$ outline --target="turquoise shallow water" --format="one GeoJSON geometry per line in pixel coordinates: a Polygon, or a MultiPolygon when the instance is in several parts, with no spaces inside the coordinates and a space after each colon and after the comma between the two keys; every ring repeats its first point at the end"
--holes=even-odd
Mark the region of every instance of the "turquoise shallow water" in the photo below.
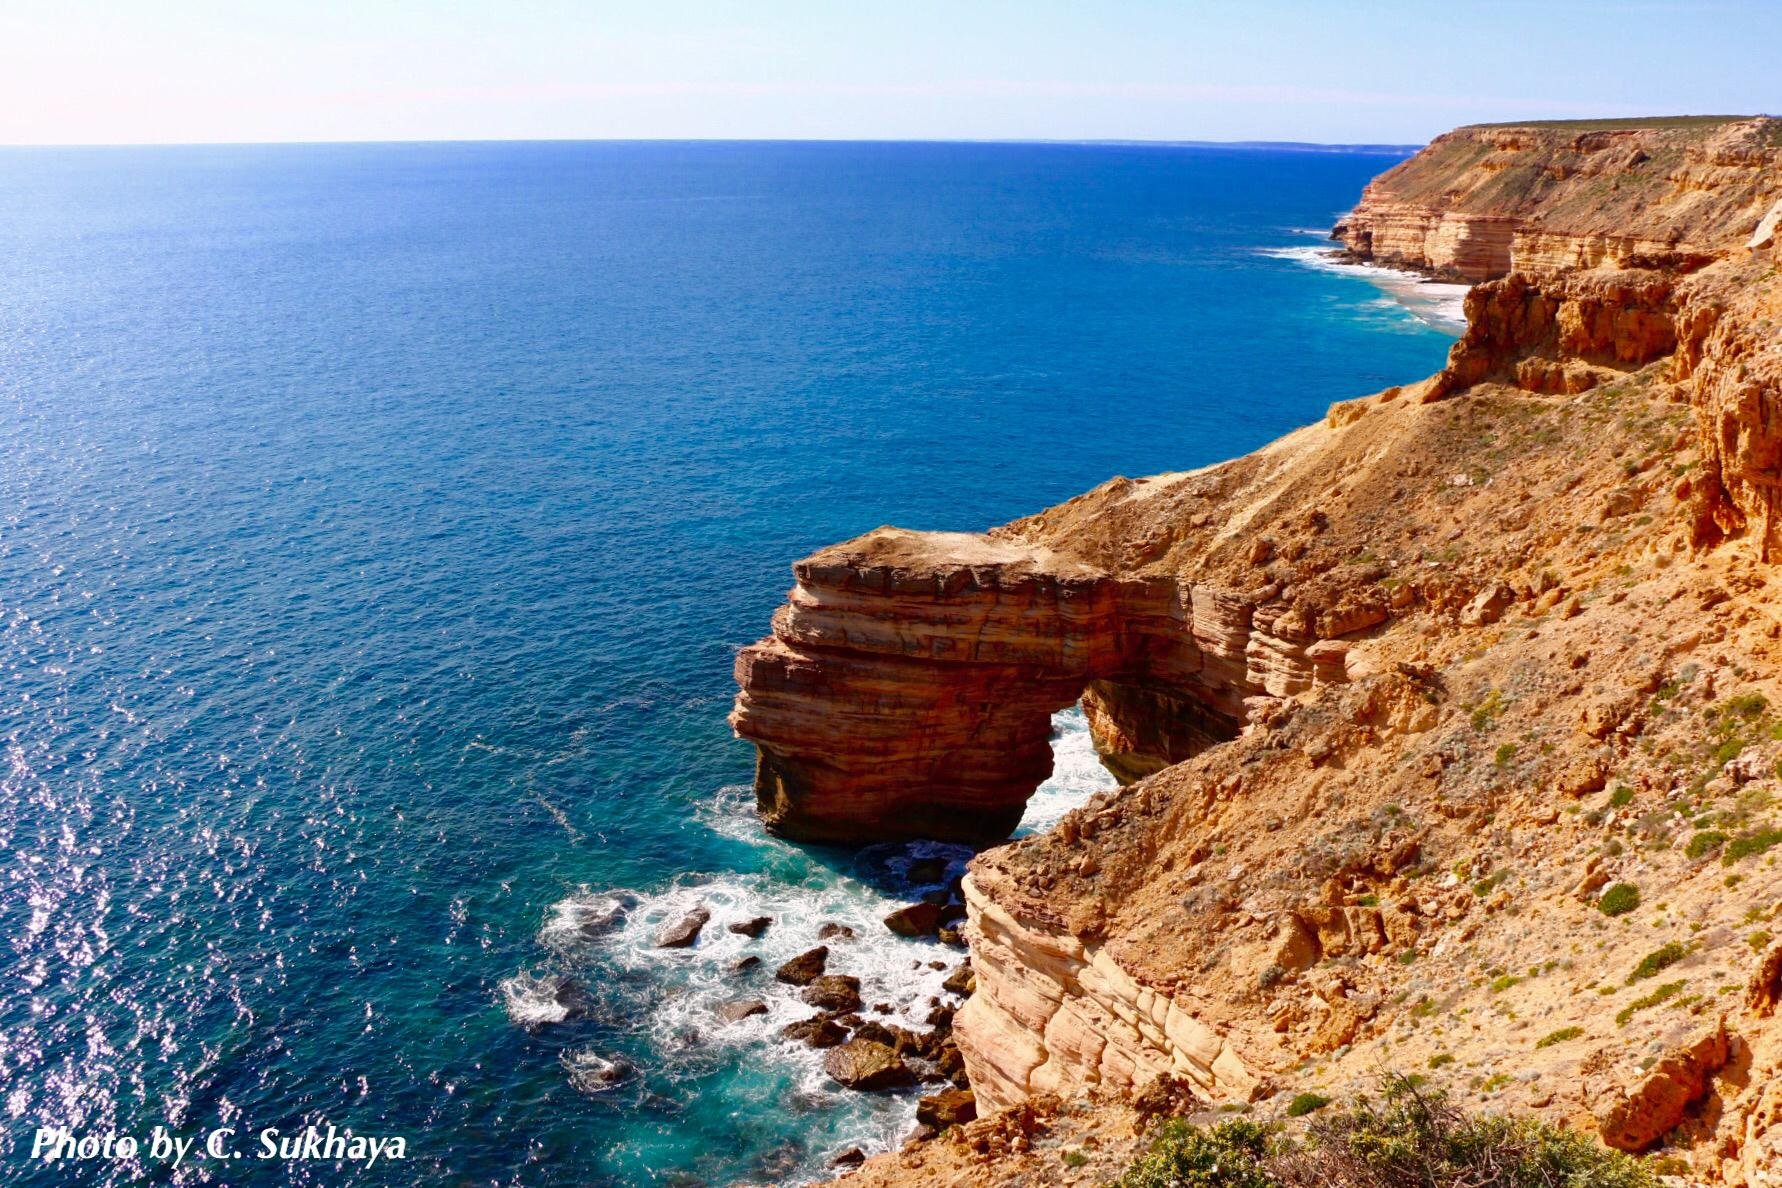
{"type": "MultiPolygon", "coordinates": [[[[920,1011],[949,953],[880,936],[876,916],[905,893],[910,851],[815,852],[765,839],[746,811],[750,755],[725,729],[733,649],[763,632],[797,555],[880,524],[976,529],[1062,500],[1110,476],[1195,466],[1249,449],[1348,397],[1431,372],[1450,341],[1366,281],[1292,258],[1392,158],[1291,152],[1061,145],[517,144],[0,151],[0,917],[9,975],[0,987],[1,1180],[67,1184],[72,1173],[28,1164],[32,1128],[49,1122],[91,1133],[333,1124],[408,1139],[408,1161],[365,1170],[322,1164],[192,1163],[163,1178],[178,1183],[722,1184],[808,1175],[839,1147],[890,1143],[909,1125],[913,1100],[840,1094],[770,1031],[794,1009],[725,1029],[711,1007],[738,992],[721,968],[745,943],[717,925],[764,910],[780,919],[757,950],[795,953],[826,919],[853,923],[863,938],[837,965],[903,1010],[920,1011]],[[586,987],[587,1018],[528,1029],[524,976],[557,973],[586,987]],[[710,944],[669,956],[648,947],[654,922],[698,901],[715,910],[710,944]],[[561,927],[616,890],[629,897],[626,923],[591,942],[561,927]],[[577,1089],[593,1059],[624,1058],[636,1073],[603,1093],[577,1089]]],[[[1105,780],[1069,714],[1037,823],[1105,780]]],[[[131,1183],[148,1169],[85,1166],[78,1182],[131,1183]]]]}

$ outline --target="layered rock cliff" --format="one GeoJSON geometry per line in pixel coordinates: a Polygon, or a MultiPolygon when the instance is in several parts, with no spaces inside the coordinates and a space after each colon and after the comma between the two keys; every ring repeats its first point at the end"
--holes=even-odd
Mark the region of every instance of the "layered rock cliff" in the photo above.
{"type": "Polygon", "coordinates": [[[1369,185],[1356,209],[1338,225],[1334,234],[1359,259],[1424,270],[1454,280],[1479,281],[1514,272],[1560,273],[1607,266],[1688,270],[1723,257],[1729,249],[1743,245],[1779,196],[1778,168],[1782,155],[1776,120],[1688,117],[1615,123],[1600,121],[1524,126],[1474,126],[1449,132],[1369,185]]]}
{"type": "MultiPolygon", "coordinates": [[[[738,732],[759,746],[762,813],[794,836],[852,840],[929,833],[989,840],[1008,828],[1047,767],[1046,716],[1080,697],[1109,765],[1128,785],[1069,816],[1051,833],[984,852],[965,883],[976,990],[955,1021],[955,1038],[984,1112],[1082,1097],[1087,1117],[1168,1078],[1207,1099],[1275,1111],[1295,1091],[1354,1087],[1383,1066],[1421,1072],[1502,1109],[1540,1110],[1628,1149],[1664,1148],[1701,1179],[1762,1185],[1782,1166],[1782,1029],[1777,1026],[1782,840],[1782,588],[1774,574],[1782,466],[1781,122],[1720,120],[1461,129],[1377,180],[1337,232],[1353,254],[1475,280],[1465,331],[1442,374],[1352,402],[1253,455],[1198,472],[1111,482],[1066,504],[980,536],[879,531],[805,561],[772,636],[739,657],[738,732]]],[[[955,1137],[867,1165],[868,1182],[997,1182],[1035,1168],[968,1127],[955,1137]]]]}

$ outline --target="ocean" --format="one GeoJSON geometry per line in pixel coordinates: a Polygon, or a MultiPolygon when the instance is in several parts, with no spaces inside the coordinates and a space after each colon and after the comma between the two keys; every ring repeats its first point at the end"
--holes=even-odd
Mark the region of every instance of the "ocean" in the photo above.
{"type": "MultiPolygon", "coordinates": [[[[958,952],[889,935],[878,918],[969,856],[955,847],[814,850],[765,837],[751,815],[751,752],[726,729],[733,651],[765,633],[798,556],[879,525],[974,530],[1046,507],[1107,479],[1203,465],[1253,448],[1347,398],[1431,373],[1451,343],[1452,293],[1327,264],[1320,236],[1394,155],[1131,145],[801,143],[488,143],[0,150],[0,927],[9,951],[0,997],[1,1180],[24,1184],[104,1183],[598,1185],[794,1182],[819,1175],[837,1150],[893,1146],[912,1124],[915,1097],[840,1091],[776,1029],[805,1012],[763,971],[843,923],[830,963],[907,1019],[920,1017],[958,952]],[[84,1134],[239,1131],[240,1163],[192,1156],[170,1171],[142,1157],[66,1168],[29,1161],[34,1132],[48,1125],[84,1134]],[[253,1135],[328,1125],[407,1140],[400,1162],[254,1161],[253,1135]],[[693,949],[655,949],[656,927],[701,903],[714,917],[693,949]],[[763,997],[768,1014],[725,1025],[716,1006],[763,997]],[[776,918],[758,942],[723,927],[755,914],[776,918]]],[[[1095,762],[1079,713],[1058,715],[1057,767],[1023,828],[1040,828],[1109,780],[1095,762]]]]}

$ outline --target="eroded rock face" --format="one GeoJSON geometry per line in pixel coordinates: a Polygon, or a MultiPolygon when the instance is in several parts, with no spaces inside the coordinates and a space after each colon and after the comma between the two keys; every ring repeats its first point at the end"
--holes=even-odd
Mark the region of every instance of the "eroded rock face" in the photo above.
{"type": "MultiPolygon", "coordinates": [[[[983,536],[879,531],[806,560],[771,637],[740,658],[737,731],[761,747],[761,810],[783,832],[832,840],[999,835],[1048,765],[1047,716],[1081,695],[1103,760],[1129,786],[1094,798],[1048,833],[980,854],[965,885],[972,973],[953,1030],[981,1111],[1009,1118],[1057,1096],[1178,1084],[1225,1103],[1305,1088],[1359,1088],[1384,1067],[1504,1066],[1506,1108],[1599,1123],[1607,1140],[1633,1150],[1673,1127],[1715,1137],[1691,1155],[1733,1183],[1766,1184],[1781,1137],[1778,958],[1750,970],[1744,904],[1782,902],[1772,870],[1747,862],[1734,898],[1719,866],[1689,852],[1689,816],[1656,812],[1702,764],[1703,726],[1758,690],[1774,708],[1782,636],[1769,569],[1782,542],[1782,244],[1761,226],[1782,195],[1782,122],[1730,121],[1709,131],[1464,129],[1381,180],[1343,231],[1357,253],[1475,280],[1467,333],[1441,375],[1353,401],[1252,455],[1191,473],[1120,480],[983,536]],[[1687,996],[1649,1002],[1643,986],[1607,1012],[1596,995],[1646,959],[1658,938],[1630,928],[1574,968],[1566,940],[1600,923],[1596,897],[1609,882],[1637,881],[1646,897],[1704,925],[1687,979],[1694,989],[1752,979],[1737,1042],[1718,1029],[1683,1044],[1687,996]],[[1543,1022],[1508,1045],[1498,1030],[1428,1027],[1431,1015],[1488,1019],[1506,1002],[1543,1022]],[[1604,846],[1604,831],[1661,833],[1636,849],[1604,846]],[[1640,1072],[1657,1036],[1672,1052],[1640,1072]],[[1488,956],[1508,973],[1480,980],[1488,956]],[[1303,1085],[1310,1067],[1336,1082],[1303,1085]]],[[[1739,782],[1782,781],[1770,751],[1753,751],[1702,789],[1728,806],[1739,782]]],[[[860,1037],[907,1056],[893,1031],[869,1023],[860,1037]]]]}
{"type": "Polygon", "coordinates": [[[1184,1078],[1212,1097],[1245,1100],[1259,1080],[1221,1034],[1176,1004],[1172,996],[1138,983],[1108,952],[1075,936],[1018,919],[989,898],[968,877],[964,885],[973,923],[972,949],[977,988],[955,1018],[954,1033],[981,1110],[994,1112],[1042,1092],[1070,1096],[1093,1087],[1126,1092],[1168,1075],[1184,1078]]]}

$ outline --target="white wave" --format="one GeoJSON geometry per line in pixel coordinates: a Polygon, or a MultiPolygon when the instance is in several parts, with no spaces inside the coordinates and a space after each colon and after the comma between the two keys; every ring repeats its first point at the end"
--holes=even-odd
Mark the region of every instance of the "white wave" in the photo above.
{"type": "MultiPolygon", "coordinates": [[[[694,1079],[725,1063],[766,1061],[781,1071],[812,1120],[811,1158],[792,1181],[824,1177],[823,1156],[854,1144],[871,1153],[895,1148],[913,1126],[916,1093],[861,1094],[839,1088],[822,1069],[824,1053],[784,1039],[781,1028],[817,1013],[796,988],[773,979],[778,965],[820,944],[828,946],[827,972],[857,976],[866,1017],[914,1030],[925,1029],[934,1006],[959,1002],[941,985],[966,954],[933,938],[913,939],[892,933],[882,918],[929,892],[951,887],[974,852],[969,846],[929,841],[870,847],[851,858],[807,849],[771,836],[761,827],[746,786],[724,787],[697,815],[705,826],[761,852],[761,870],[684,875],[673,885],[649,892],[578,890],[548,908],[538,941],[600,998],[599,1014],[646,1039],[652,1075],[694,1079]],[[695,943],[685,948],[658,948],[657,933],[698,908],[710,913],[695,943]],[[765,1012],[731,1022],[720,1012],[728,1004],[759,1000],[765,1012]],[[767,916],[773,921],[758,939],[730,931],[729,926],[767,916]],[[826,926],[839,926],[853,935],[822,937],[826,926]],[[757,957],[755,966],[738,972],[737,961],[757,957]]],[[[1054,772],[1032,796],[1018,833],[1041,832],[1094,793],[1116,786],[1095,755],[1084,716],[1075,706],[1054,716],[1054,772]]],[[[573,1014],[575,980],[521,973],[501,984],[511,1018],[524,1027],[560,1022],[573,1014]]],[[[566,1075],[583,1093],[610,1088],[607,1055],[586,1050],[563,1057],[566,1075]]]]}
{"type": "Polygon", "coordinates": [[[499,988],[508,1015],[514,1023],[529,1030],[566,1021],[578,1012],[579,989],[565,976],[554,974],[538,975],[523,971],[501,981],[499,988]]]}
{"type": "Polygon", "coordinates": [[[1379,288],[1395,303],[1420,322],[1448,333],[1458,333],[1465,328],[1464,299],[1471,286],[1430,280],[1417,274],[1384,266],[1347,260],[1335,250],[1327,247],[1296,246],[1258,249],[1259,254],[1295,262],[1324,271],[1365,280],[1379,288]]]}
{"type": "Polygon", "coordinates": [[[569,952],[584,947],[621,926],[627,913],[635,903],[635,897],[627,892],[596,892],[584,887],[569,897],[551,906],[546,922],[539,931],[538,939],[545,947],[557,952],[569,952]]]}
{"type": "Polygon", "coordinates": [[[1053,715],[1053,774],[1033,793],[1015,836],[1026,836],[1048,831],[1067,813],[1085,803],[1094,793],[1115,788],[1118,783],[1102,764],[1095,751],[1087,720],[1079,707],[1073,707],[1053,715]]]}
{"type": "Polygon", "coordinates": [[[571,1086],[579,1092],[591,1095],[605,1092],[617,1087],[630,1077],[633,1070],[632,1064],[622,1058],[608,1057],[588,1047],[564,1052],[559,1059],[571,1086]]]}

